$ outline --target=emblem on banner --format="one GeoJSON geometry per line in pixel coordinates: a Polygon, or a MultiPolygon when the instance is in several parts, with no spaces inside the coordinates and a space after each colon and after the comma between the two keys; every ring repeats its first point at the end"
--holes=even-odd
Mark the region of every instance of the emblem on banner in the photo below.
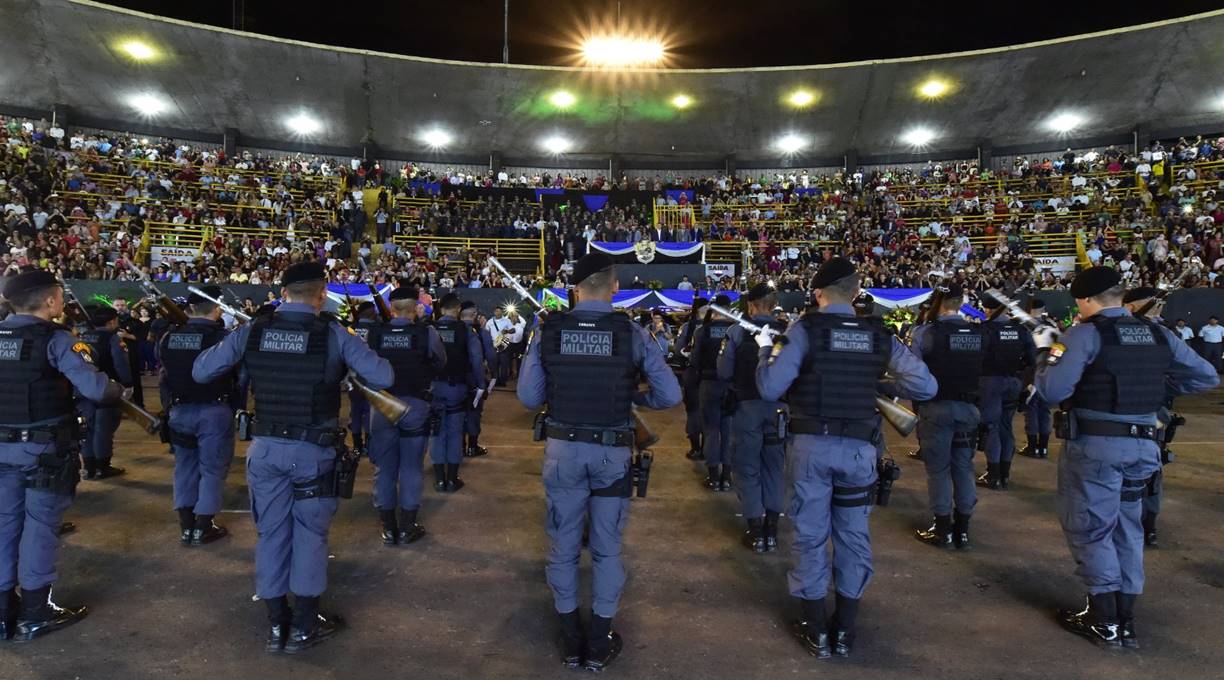
{"type": "Polygon", "coordinates": [[[656,253],[656,244],[652,241],[640,241],[634,245],[634,250],[636,258],[641,264],[649,264],[655,259],[656,253]]]}

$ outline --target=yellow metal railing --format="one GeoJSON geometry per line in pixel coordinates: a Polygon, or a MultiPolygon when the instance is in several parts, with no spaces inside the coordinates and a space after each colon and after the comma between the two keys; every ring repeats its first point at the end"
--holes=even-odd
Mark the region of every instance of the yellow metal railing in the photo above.
{"type": "MultiPolygon", "coordinates": [[[[528,261],[535,265],[534,274],[543,275],[545,268],[545,248],[543,238],[512,238],[508,239],[425,236],[396,236],[393,240],[399,248],[412,252],[419,244],[423,250],[428,250],[431,245],[437,247],[439,256],[465,255],[469,252],[484,253],[492,253],[512,269],[512,265],[528,261]]],[[[463,261],[452,256],[451,262],[463,261]]]]}

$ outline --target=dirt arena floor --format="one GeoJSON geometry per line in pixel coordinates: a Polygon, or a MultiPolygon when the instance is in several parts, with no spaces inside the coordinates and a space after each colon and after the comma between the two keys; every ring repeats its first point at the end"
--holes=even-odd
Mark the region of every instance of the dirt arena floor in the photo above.
{"type": "MultiPolygon", "coordinates": [[[[644,414],[662,437],[648,499],[635,500],[625,543],[629,579],[616,625],[626,638],[626,652],[608,674],[628,678],[975,678],[1224,678],[1224,536],[1224,417],[1219,415],[1224,392],[1179,401],[1188,422],[1175,445],[1178,461],[1168,467],[1160,549],[1148,552],[1148,592],[1140,601],[1138,623],[1144,649],[1109,653],[1059,629],[1052,610],[1081,600],[1081,590],[1053,511],[1056,461],[1016,458],[1010,492],[982,491],[975,519],[975,550],[941,553],[916,543],[911,530],[928,521],[922,465],[904,455],[915,443],[890,437],[889,452],[905,468],[889,507],[875,510],[872,525],[876,572],[860,614],[859,638],[853,658],[817,661],[791,638],[786,624],[796,610],[786,591],[789,526],[783,521],[783,551],[761,557],[748,552],[737,542],[742,529],[734,494],[712,494],[699,485],[700,470],[684,458],[683,410],[644,414]]],[[[364,463],[356,497],[342,504],[330,534],[334,557],[324,607],[343,613],[350,627],[337,639],[298,657],[263,654],[264,606],[252,600],[254,530],[248,513],[241,444],[229,480],[222,522],[233,535],[205,548],[180,548],[170,497],[172,459],[163,446],[126,421],[118,432],[116,460],[129,474],[114,480],[83,482],[69,516],[80,528],[63,542],[56,595],[63,603],[88,603],[93,613],[79,625],[30,644],[0,646],[0,677],[6,680],[124,678],[573,678],[555,659],[555,619],[543,572],[545,544],[539,446],[530,441],[530,416],[509,391],[497,391],[486,411],[484,443],[493,454],[464,465],[465,490],[449,496],[426,490],[421,520],[431,534],[417,545],[383,548],[370,495],[371,467],[364,463]]]]}

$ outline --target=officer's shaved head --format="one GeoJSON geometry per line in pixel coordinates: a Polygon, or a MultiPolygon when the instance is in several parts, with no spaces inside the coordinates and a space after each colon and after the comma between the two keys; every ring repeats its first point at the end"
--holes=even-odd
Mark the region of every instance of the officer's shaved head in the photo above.
{"type": "Polygon", "coordinates": [[[326,281],[320,280],[315,281],[303,281],[290,284],[284,287],[284,291],[285,295],[295,302],[309,302],[321,296],[324,292],[326,288],[326,281]]]}
{"type": "Polygon", "coordinates": [[[588,275],[577,285],[581,298],[597,298],[610,297],[614,291],[613,288],[617,281],[614,267],[588,275]]]}
{"type": "Polygon", "coordinates": [[[1111,307],[1120,305],[1126,290],[1124,285],[1119,284],[1089,298],[1087,298],[1104,307],[1111,307]]]}

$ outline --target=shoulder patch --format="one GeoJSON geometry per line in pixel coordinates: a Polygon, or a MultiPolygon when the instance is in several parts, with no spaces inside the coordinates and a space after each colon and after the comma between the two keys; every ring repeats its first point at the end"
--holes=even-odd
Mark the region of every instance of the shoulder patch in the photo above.
{"type": "Polygon", "coordinates": [[[82,359],[88,363],[93,364],[92,348],[88,343],[82,342],[77,342],[72,346],[71,351],[79,355],[82,359]]]}
{"type": "Polygon", "coordinates": [[[346,326],[345,325],[345,329],[350,335],[357,336],[357,332],[352,327],[346,326]]]}

